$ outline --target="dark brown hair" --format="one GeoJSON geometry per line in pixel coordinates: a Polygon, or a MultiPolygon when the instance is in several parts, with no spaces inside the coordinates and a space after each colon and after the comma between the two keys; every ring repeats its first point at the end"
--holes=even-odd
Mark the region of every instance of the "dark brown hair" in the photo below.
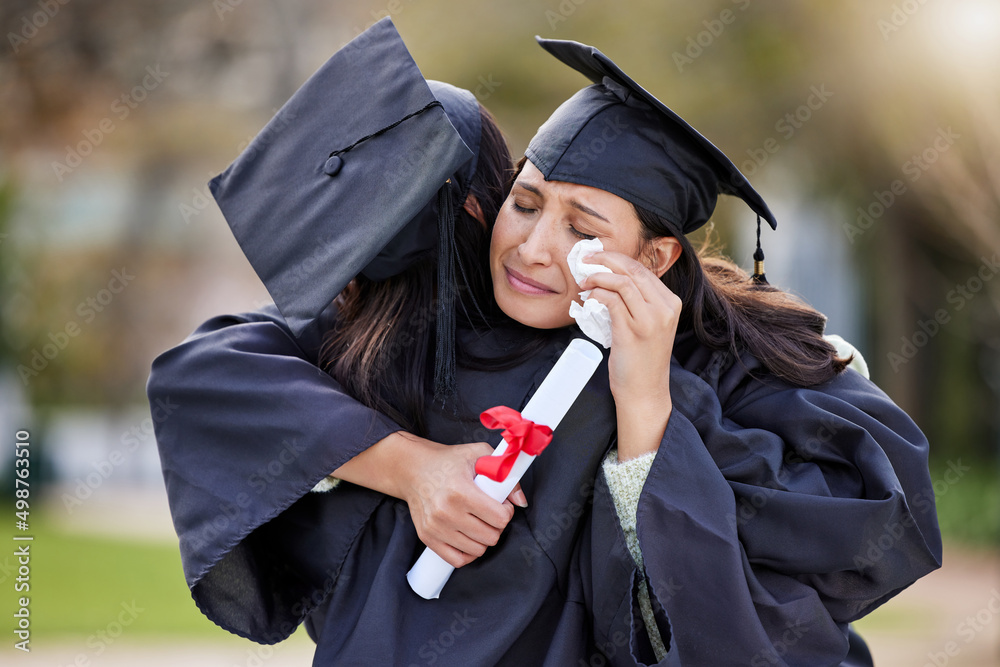
{"type": "MultiPolygon", "coordinates": [[[[320,365],[360,402],[386,415],[403,428],[418,435],[427,435],[424,414],[434,362],[435,322],[438,309],[436,255],[422,259],[397,276],[376,283],[359,275],[337,298],[339,313],[335,327],[327,333],[320,355],[320,365]]],[[[495,302],[489,266],[490,239],[495,221],[509,190],[512,160],[503,136],[489,112],[480,105],[481,137],[477,168],[470,185],[470,194],[479,204],[484,222],[478,220],[461,208],[456,210],[454,245],[457,297],[454,305],[457,323],[479,330],[501,325],[527,329],[507,317],[495,302]]],[[[544,335],[530,332],[525,343],[497,357],[483,358],[472,355],[456,340],[456,361],[463,367],[499,369],[515,365],[541,348],[544,335]]]]}
{"type": "Polygon", "coordinates": [[[709,348],[728,351],[738,358],[744,349],[757,359],[774,375],[793,385],[812,386],[828,380],[845,369],[850,360],[838,358],[834,347],[823,338],[826,317],[791,294],[767,284],[754,283],[745,271],[713,250],[708,240],[698,251],[682,233],[675,233],[674,226],[657,214],[633,205],[642,226],[645,241],[664,236],[677,237],[682,249],[679,259],[663,276],[662,282],[683,301],[678,330],[692,330],[699,341],[709,348]]]}

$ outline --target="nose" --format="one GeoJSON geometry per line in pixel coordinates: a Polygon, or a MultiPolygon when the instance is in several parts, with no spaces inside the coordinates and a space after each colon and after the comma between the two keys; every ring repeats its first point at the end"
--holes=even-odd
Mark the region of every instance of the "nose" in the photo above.
{"type": "Polygon", "coordinates": [[[549,216],[542,216],[536,223],[527,230],[527,235],[518,248],[518,252],[522,261],[527,265],[547,265],[552,262],[553,224],[549,216]]]}

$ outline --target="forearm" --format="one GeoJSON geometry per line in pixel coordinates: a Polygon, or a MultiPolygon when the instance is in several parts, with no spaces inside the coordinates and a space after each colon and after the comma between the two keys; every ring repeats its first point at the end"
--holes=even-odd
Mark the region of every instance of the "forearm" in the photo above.
{"type": "Polygon", "coordinates": [[[345,481],[400,499],[406,499],[406,490],[412,486],[412,471],[416,470],[419,459],[427,455],[435,444],[401,430],[390,434],[333,471],[332,476],[345,481]]]}
{"type": "MultiPolygon", "coordinates": [[[[441,444],[399,430],[385,437],[338,468],[332,474],[338,478],[405,501],[420,540],[455,567],[461,567],[483,554],[488,547],[496,544],[503,529],[513,516],[512,502],[498,503],[483,492],[473,481],[475,460],[493,452],[487,443],[441,444]]],[[[527,504],[519,487],[510,496],[523,507],[527,504]]]]}
{"type": "Polygon", "coordinates": [[[618,460],[627,461],[658,450],[672,410],[672,405],[641,405],[636,402],[620,401],[616,409],[618,432],[618,460]]]}

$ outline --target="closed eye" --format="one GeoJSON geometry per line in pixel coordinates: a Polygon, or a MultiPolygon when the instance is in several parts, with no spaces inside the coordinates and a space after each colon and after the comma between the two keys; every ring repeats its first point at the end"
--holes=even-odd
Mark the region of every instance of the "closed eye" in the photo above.
{"type": "Polygon", "coordinates": [[[514,210],[520,213],[524,213],[525,214],[534,212],[536,209],[524,207],[518,204],[515,200],[511,200],[511,203],[514,210]]]}
{"type": "Polygon", "coordinates": [[[598,238],[594,235],[585,234],[577,229],[572,225],[569,225],[568,228],[571,232],[574,235],[581,239],[589,240],[598,238]]]}

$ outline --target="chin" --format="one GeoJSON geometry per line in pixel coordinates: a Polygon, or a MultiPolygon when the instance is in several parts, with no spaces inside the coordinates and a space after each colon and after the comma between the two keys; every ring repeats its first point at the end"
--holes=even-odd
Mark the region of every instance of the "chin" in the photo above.
{"type": "Polygon", "coordinates": [[[546,303],[542,301],[508,293],[495,293],[496,301],[503,312],[512,319],[525,326],[538,329],[553,329],[565,327],[575,322],[568,314],[569,304],[546,303]]]}

